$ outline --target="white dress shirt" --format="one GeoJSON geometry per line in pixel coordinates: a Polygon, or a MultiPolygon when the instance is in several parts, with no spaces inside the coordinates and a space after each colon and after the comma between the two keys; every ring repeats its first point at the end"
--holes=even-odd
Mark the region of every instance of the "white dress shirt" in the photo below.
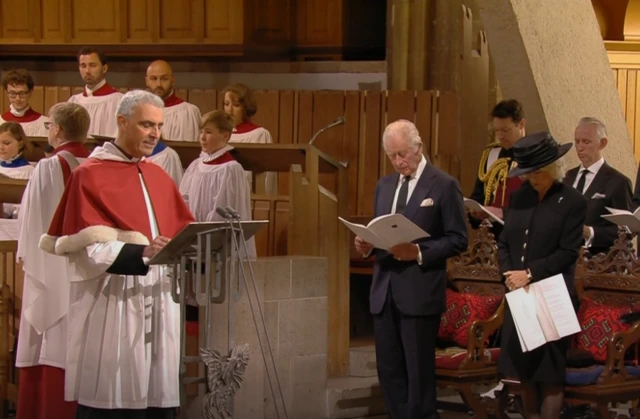
{"type": "MultiPolygon", "coordinates": [[[[409,181],[407,199],[406,205],[409,201],[418,181],[422,174],[427,163],[427,159],[423,156],[417,168],[416,172],[412,174],[409,181]]],[[[400,174],[397,186],[395,191],[394,198],[392,206],[391,213],[395,213],[397,201],[398,196],[400,188],[405,181],[405,177],[400,174]]]]}
{"type": "MultiPolygon", "coordinates": [[[[407,199],[404,205],[408,204],[408,203],[415,188],[426,166],[427,161],[423,154],[421,161],[418,166],[416,171],[410,176],[408,188],[407,199]]],[[[402,185],[405,181],[405,176],[401,175],[400,174],[397,186],[395,191],[394,198],[391,211],[392,214],[396,212],[396,207],[399,191],[402,185]]],[[[418,248],[418,255],[416,260],[419,265],[422,265],[422,257],[421,250],[418,244],[414,245],[418,248]]]]}
{"type": "MultiPolygon", "coordinates": [[[[577,188],[578,183],[584,169],[586,169],[584,189],[582,190],[583,195],[588,189],[593,180],[605,162],[604,156],[587,168],[585,168],[583,164],[580,165],[576,178],[573,183],[573,187],[577,188]]],[[[594,239],[594,230],[592,227],[588,226],[590,233],[589,238],[585,242],[585,247],[589,248],[592,244],[594,239]]],[[[590,197],[585,197],[588,199],[590,197]]]]}

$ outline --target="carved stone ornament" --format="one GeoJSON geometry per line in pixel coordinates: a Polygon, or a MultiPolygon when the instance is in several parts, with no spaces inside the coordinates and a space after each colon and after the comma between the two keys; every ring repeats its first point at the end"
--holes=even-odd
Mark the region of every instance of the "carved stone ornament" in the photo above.
{"type": "Polygon", "coordinates": [[[205,348],[200,348],[200,355],[206,367],[206,381],[208,390],[203,399],[203,418],[208,419],[233,419],[233,404],[234,396],[240,388],[249,359],[249,344],[234,347],[230,352],[228,356],[223,356],[217,351],[205,348]]]}

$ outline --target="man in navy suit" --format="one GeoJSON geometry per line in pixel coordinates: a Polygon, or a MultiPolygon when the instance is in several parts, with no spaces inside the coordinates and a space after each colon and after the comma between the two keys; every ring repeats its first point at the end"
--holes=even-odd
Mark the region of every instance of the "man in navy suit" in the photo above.
{"type": "Polygon", "coordinates": [[[433,419],[439,417],[436,406],[435,345],[441,314],[445,310],[446,260],[466,250],[468,242],[463,197],[459,184],[455,179],[429,164],[423,154],[422,140],[414,124],[405,120],[399,120],[387,125],[383,135],[383,147],[396,172],[379,180],[376,187],[374,217],[391,213],[400,213],[427,232],[431,237],[414,242],[396,245],[388,251],[373,249],[371,245],[356,236],[355,247],[363,256],[373,251],[376,259],[370,297],[370,309],[373,315],[378,375],[387,410],[392,419],[433,419]]]}

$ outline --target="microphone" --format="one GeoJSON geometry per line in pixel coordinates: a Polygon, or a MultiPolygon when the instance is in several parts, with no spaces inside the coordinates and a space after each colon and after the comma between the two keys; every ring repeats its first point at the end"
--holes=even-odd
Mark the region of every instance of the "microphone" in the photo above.
{"type": "Polygon", "coordinates": [[[231,217],[235,219],[240,220],[240,216],[238,212],[234,209],[232,207],[228,206],[229,207],[225,207],[225,209],[230,216],[231,217]]]}
{"type": "Polygon", "coordinates": [[[312,137],[309,143],[309,146],[313,144],[318,135],[327,130],[334,127],[345,123],[346,119],[344,115],[339,117],[328,125],[324,127],[315,133],[312,137]]]}
{"type": "Polygon", "coordinates": [[[217,213],[222,217],[226,219],[231,219],[232,217],[227,210],[223,207],[217,207],[216,210],[217,213]]]}

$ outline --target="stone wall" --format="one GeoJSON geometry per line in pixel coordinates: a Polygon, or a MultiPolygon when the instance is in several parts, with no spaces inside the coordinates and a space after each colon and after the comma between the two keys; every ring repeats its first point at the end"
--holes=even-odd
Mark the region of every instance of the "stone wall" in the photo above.
{"type": "MultiPolygon", "coordinates": [[[[315,257],[294,256],[259,259],[253,266],[257,289],[283,393],[289,419],[318,419],[326,417],[327,345],[327,262],[325,258],[315,257]]],[[[268,362],[269,371],[272,371],[271,360],[266,349],[266,342],[259,313],[256,308],[255,295],[251,282],[249,282],[250,292],[242,285],[242,295],[232,307],[232,333],[231,346],[249,343],[251,356],[241,389],[236,397],[234,419],[266,419],[277,418],[269,384],[248,297],[250,296],[268,362]]],[[[228,333],[229,307],[228,300],[212,309],[211,347],[223,353],[228,353],[228,333]]],[[[284,418],[275,376],[271,375],[280,416],[284,418]]],[[[196,413],[198,400],[189,408],[189,418],[199,418],[196,413]]],[[[249,272],[245,264],[245,271],[249,280],[249,272]]],[[[202,331],[204,326],[201,320],[200,325],[202,331]]]]}

